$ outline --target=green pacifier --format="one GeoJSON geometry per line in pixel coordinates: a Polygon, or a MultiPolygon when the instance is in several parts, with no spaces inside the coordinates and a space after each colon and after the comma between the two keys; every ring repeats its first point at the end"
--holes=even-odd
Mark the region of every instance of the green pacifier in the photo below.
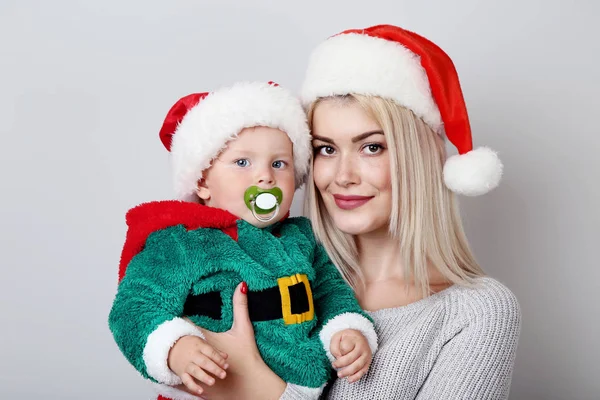
{"type": "Polygon", "coordinates": [[[244,192],[244,201],[246,205],[252,212],[256,219],[262,222],[269,222],[277,216],[279,209],[279,204],[281,203],[283,196],[281,189],[277,187],[269,189],[262,189],[256,186],[251,186],[244,192]],[[268,213],[273,215],[265,217],[268,213]]]}

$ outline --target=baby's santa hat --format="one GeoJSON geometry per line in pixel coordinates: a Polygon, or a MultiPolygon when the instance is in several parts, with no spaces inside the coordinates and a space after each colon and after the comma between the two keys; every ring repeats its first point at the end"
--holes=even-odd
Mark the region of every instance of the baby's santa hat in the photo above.
{"type": "Polygon", "coordinates": [[[293,151],[296,187],[300,187],[307,177],[311,152],[311,138],[305,114],[299,99],[275,83],[243,82],[211,92],[189,94],[177,101],[168,112],[160,132],[160,139],[172,156],[174,188],[178,199],[188,201],[194,201],[198,181],[203,177],[203,173],[226,146],[227,142],[235,138],[243,129],[261,126],[279,129],[287,134],[293,145],[293,151]]]}
{"type": "Polygon", "coordinates": [[[311,55],[301,95],[305,107],[319,98],[339,95],[354,94],[372,95],[390,99],[411,110],[435,132],[446,137],[458,149],[458,154],[447,158],[444,167],[444,180],[447,187],[457,193],[472,196],[484,194],[496,187],[501,179],[503,166],[495,152],[486,147],[473,149],[471,130],[466,107],[456,70],[450,57],[435,44],[412,32],[390,25],[381,25],[361,30],[348,30],[330,38],[318,46],[311,55]]]}

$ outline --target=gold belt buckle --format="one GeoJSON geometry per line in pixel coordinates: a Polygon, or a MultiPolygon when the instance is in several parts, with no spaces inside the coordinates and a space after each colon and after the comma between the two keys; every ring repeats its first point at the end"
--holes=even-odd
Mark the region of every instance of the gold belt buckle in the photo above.
{"type": "Polygon", "coordinates": [[[283,277],[278,279],[278,283],[282,301],[282,311],[284,323],[287,325],[292,324],[297,324],[312,320],[314,317],[314,308],[312,292],[308,278],[306,274],[295,274],[288,277],[283,277]],[[301,281],[304,285],[307,293],[309,310],[300,314],[292,314],[289,287],[290,286],[300,283],[301,281]]]}

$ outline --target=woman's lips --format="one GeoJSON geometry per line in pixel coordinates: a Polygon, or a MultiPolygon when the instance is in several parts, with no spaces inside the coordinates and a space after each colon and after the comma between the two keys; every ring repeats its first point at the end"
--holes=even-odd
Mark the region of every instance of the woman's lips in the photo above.
{"type": "Polygon", "coordinates": [[[361,206],[366,203],[374,197],[372,196],[368,196],[346,195],[339,195],[335,194],[333,195],[336,205],[343,210],[351,210],[361,206]]]}

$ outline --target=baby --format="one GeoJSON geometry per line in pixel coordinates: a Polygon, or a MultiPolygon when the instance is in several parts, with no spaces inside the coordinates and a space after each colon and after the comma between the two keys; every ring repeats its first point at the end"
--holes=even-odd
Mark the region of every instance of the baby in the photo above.
{"type": "Polygon", "coordinates": [[[317,399],[331,374],[331,362],[343,355],[341,368],[352,366],[362,374],[366,371],[377,348],[377,339],[371,319],[360,308],[353,293],[314,237],[309,221],[304,217],[289,218],[289,211],[295,191],[306,179],[311,157],[311,140],[304,112],[299,102],[291,93],[271,83],[241,83],[209,93],[193,94],[180,99],[169,111],[160,133],[161,140],[172,155],[175,188],[179,200],[146,203],[131,209],[127,215],[128,232],[121,259],[118,290],[109,318],[110,328],[122,353],[142,375],[156,383],[162,398],[189,399],[190,395],[171,386],[183,383],[194,393],[203,393],[197,382],[209,385],[226,376],[226,356],[206,343],[198,326],[216,332],[229,331],[233,320],[232,295],[240,283],[248,296],[248,304],[259,350],[266,364],[286,382],[300,386],[308,396],[317,399]]]}

